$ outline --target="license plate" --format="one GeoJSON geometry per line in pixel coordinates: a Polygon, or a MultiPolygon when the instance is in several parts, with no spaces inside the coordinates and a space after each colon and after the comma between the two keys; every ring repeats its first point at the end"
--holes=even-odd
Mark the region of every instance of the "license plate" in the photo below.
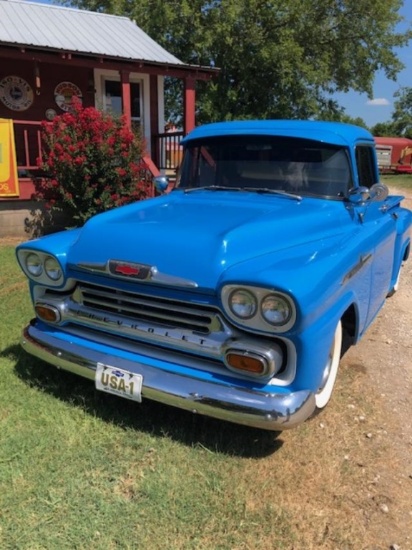
{"type": "Polygon", "coordinates": [[[96,389],[123,397],[140,403],[142,400],[141,392],[143,379],[143,375],[137,374],[101,363],[97,363],[97,366],[95,376],[95,385],[96,389]]]}

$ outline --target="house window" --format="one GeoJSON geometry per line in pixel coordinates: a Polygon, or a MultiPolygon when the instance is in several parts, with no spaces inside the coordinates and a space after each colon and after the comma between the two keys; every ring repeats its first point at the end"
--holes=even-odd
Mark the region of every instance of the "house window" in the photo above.
{"type": "MultiPolygon", "coordinates": [[[[120,81],[110,80],[106,79],[104,87],[105,106],[105,110],[119,116],[122,115],[122,95],[121,91],[122,89],[120,81]]],[[[141,119],[141,102],[140,83],[134,82],[130,82],[131,106],[131,114],[132,122],[140,123],[141,119]]]]}

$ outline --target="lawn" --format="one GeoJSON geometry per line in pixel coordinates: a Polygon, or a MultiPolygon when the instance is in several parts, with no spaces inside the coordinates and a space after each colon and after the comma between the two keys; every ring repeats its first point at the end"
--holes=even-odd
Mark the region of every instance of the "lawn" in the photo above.
{"type": "Polygon", "coordinates": [[[32,313],[25,281],[15,262],[13,245],[0,243],[0,547],[7,549],[225,549],[283,549],[292,550],[369,548],[368,543],[376,542],[371,517],[363,513],[371,505],[366,496],[366,483],[374,477],[377,467],[388,460],[386,445],[375,445],[363,436],[365,429],[352,421],[354,407],[379,425],[385,415],[375,404],[376,394],[361,390],[362,374],[358,369],[342,368],[336,394],[326,411],[294,430],[278,434],[245,428],[209,419],[146,401],[141,405],[98,393],[90,382],[53,368],[27,356],[19,345],[19,334],[32,313]]]}
{"type": "Polygon", "coordinates": [[[412,191],[412,174],[408,175],[407,173],[403,175],[381,175],[381,181],[390,187],[395,187],[401,189],[412,191]]]}

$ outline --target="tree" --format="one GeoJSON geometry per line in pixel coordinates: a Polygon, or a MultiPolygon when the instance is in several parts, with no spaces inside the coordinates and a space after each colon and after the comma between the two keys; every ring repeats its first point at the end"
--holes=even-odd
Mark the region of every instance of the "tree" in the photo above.
{"type": "Polygon", "coordinates": [[[396,128],[394,126],[392,122],[380,122],[375,125],[371,128],[371,132],[374,136],[381,137],[396,136],[397,134],[396,128]]]}
{"type": "Polygon", "coordinates": [[[365,121],[360,117],[352,117],[346,114],[344,108],[339,107],[335,103],[330,110],[324,112],[323,117],[322,115],[322,120],[338,122],[359,126],[369,130],[369,129],[365,121]]]}
{"type": "Polygon", "coordinates": [[[395,135],[397,135],[412,138],[412,87],[403,87],[394,94],[398,99],[394,103],[395,108],[392,114],[392,124],[395,130],[395,135]]]}
{"type": "Polygon", "coordinates": [[[374,136],[400,136],[412,139],[412,87],[402,87],[393,95],[398,98],[394,103],[394,110],[391,116],[393,120],[376,124],[371,130],[374,136]]]}
{"type": "Polygon", "coordinates": [[[73,0],[72,5],[93,10],[129,16],[154,39],[184,62],[222,68],[219,76],[211,83],[198,83],[198,122],[239,118],[322,118],[333,116],[339,109],[330,98],[335,92],[353,90],[371,95],[374,76],[378,70],[383,70],[388,78],[395,79],[402,66],[394,48],[405,45],[412,36],[411,30],[401,34],[395,31],[396,24],[402,19],[398,13],[403,0],[252,0],[73,0]]]}

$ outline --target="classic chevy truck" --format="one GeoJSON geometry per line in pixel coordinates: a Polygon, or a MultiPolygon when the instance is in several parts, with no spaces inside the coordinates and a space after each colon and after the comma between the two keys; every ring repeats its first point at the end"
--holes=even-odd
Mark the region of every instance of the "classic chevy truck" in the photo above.
{"type": "MultiPolygon", "coordinates": [[[[411,212],[400,206],[402,196],[391,196],[379,179],[373,138],[366,130],[346,124],[304,121],[249,121],[210,124],[197,128],[183,139],[184,157],[172,192],[95,216],[82,227],[23,243],[17,249],[17,258],[28,279],[36,316],[23,332],[22,343],[27,352],[55,366],[94,380],[97,389],[139,402],[147,398],[220,419],[270,430],[281,430],[298,425],[328,403],[334,387],[343,346],[343,332],[351,345],[358,342],[389,296],[397,290],[400,270],[410,251],[411,212]]],[[[158,191],[165,191],[169,181],[163,177],[157,179],[158,191]]]]}

